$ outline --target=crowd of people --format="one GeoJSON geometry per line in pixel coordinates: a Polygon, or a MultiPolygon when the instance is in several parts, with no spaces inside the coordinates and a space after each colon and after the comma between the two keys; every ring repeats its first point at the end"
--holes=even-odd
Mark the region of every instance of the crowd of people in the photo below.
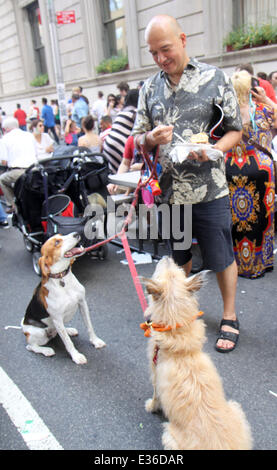
{"type": "Polygon", "coordinates": [[[1,165],[8,168],[0,176],[0,189],[5,198],[6,208],[5,212],[0,202],[0,227],[8,229],[7,215],[15,212],[13,187],[15,182],[28,167],[32,164],[52,157],[56,145],[62,144],[87,148],[92,152],[103,152],[109,160],[111,172],[115,172],[122,158],[126,141],[132,130],[136,113],[136,109],[138,98],[138,89],[131,89],[126,82],[120,82],[118,86],[119,95],[109,95],[106,100],[102,91],[98,91],[98,99],[90,106],[89,100],[83,93],[82,87],[73,87],[71,98],[67,102],[67,111],[68,117],[64,129],[64,142],[61,136],[61,123],[59,113],[58,100],[52,99],[49,105],[47,98],[43,97],[41,101],[41,110],[35,99],[31,100],[29,109],[27,113],[18,102],[12,117],[6,117],[5,112],[0,108],[1,137],[0,142],[0,157],[1,165]],[[114,103],[109,99],[114,96],[114,103]]]}
{"type": "MultiPolygon", "coordinates": [[[[167,15],[159,15],[151,20],[146,29],[145,38],[155,62],[161,71],[132,89],[124,81],[118,85],[119,94],[109,94],[106,99],[100,90],[97,99],[91,106],[81,87],[74,88],[67,107],[68,117],[64,131],[66,144],[88,148],[92,151],[100,151],[107,156],[111,173],[121,173],[137,167],[136,156],[144,152],[151,152],[159,146],[159,160],[162,170],[159,182],[162,192],[157,203],[176,204],[182,208],[188,204],[192,206],[192,218],[193,236],[197,239],[203,259],[203,267],[215,271],[223,302],[223,315],[215,347],[218,352],[230,352],[235,348],[239,337],[239,323],[235,310],[236,285],[238,275],[254,280],[274,268],[273,258],[275,198],[275,149],[277,122],[277,70],[268,75],[260,72],[255,76],[252,64],[239,64],[231,77],[216,67],[201,62],[189,56],[186,47],[186,36],[175,19],[167,15]],[[213,149],[221,152],[225,157],[211,161],[206,151],[190,152],[187,159],[177,164],[170,159],[170,150],[178,141],[178,136],[185,139],[188,129],[194,134],[203,133],[209,134],[215,111],[215,99],[222,109],[221,136],[216,140],[210,139],[213,149]]],[[[4,137],[0,140],[2,160],[7,160],[9,170],[1,175],[0,182],[8,207],[7,212],[14,212],[12,184],[33,161],[46,158],[51,155],[60,138],[60,122],[57,102],[47,103],[47,99],[43,97],[41,113],[34,99],[27,114],[17,103],[14,117],[3,121],[4,137]],[[10,154],[5,157],[3,145],[10,154]],[[26,132],[28,121],[30,132],[26,132]]],[[[174,260],[190,275],[192,265],[192,251],[175,249],[177,241],[172,223],[170,241],[174,260]]],[[[6,223],[4,210],[0,205],[0,224],[5,228],[6,223]]],[[[184,211],[180,210],[179,230],[184,228],[184,211]]],[[[112,195],[116,190],[116,185],[109,185],[108,190],[112,195]]]]}
{"type": "MultiPolygon", "coordinates": [[[[35,142],[37,159],[40,160],[50,157],[54,150],[55,144],[59,144],[64,143],[68,145],[84,146],[94,150],[106,153],[106,149],[104,149],[104,142],[113,127],[115,121],[120,115],[124,108],[131,106],[135,109],[138,101],[131,98],[138,93],[137,89],[131,91],[127,82],[119,82],[118,87],[119,94],[109,94],[105,100],[102,90],[98,92],[98,98],[90,105],[89,100],[84,94],[81,86],[73,88],[71,96],[67,104],[67,114],[68,118],[64,125],[63,131],[64,139],[62,136],[58,100],[52,99],[49,104],[47,98],[43,97],[41,101],[41,110],[36,102],[33,98],[30,103],[29,110],[25,111],[22,107],[20,103],[16,103],[16,109],[13,114],[13,118],[17,120],[19,129],[23,131],[28,131],[33,135],[35,142]],[[131,99],[132,105],[128,104],[131,99]]],[[[0,120],[1,138],[8,129],[3,126],[6,116],[4,111],[0,107],[0,120]]],[[[130,134],[132,126],[127,132],[127,136],[130,134]]],[[[138,88],[140,87],[143,82],[139,82],[138,88]]],[[[111,162],[111,171],[114,171],[112,166],[111,162]]],[[[125,142],[123,138],[123,148],[125,142]]]]}

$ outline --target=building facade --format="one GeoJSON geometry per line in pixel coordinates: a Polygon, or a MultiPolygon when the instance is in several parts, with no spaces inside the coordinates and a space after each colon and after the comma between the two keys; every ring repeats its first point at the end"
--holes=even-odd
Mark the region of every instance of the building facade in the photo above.
{"type": "Polygon", "coordinates": [[[0,0],[0,16],[1,20],[0,41],[0,105],[8,114],[14,111],[16,102],[20,102],[23,108],[29,105],[30,99],[36,99],[39,104],[41,97],[56,98],[57,66],[54,54],[58,54],[66,93],[69,98],[74,86],[81,85],[91,103],[96,99],[98,90],[102,90],[106,94],[117,91],[116,86],[120,81],[126,81],[132,86],[137,86],[138,80],[143,80],[156,71],[156,67],[144,41],[144,31],[149,20],[156,14],[169,14],[177,18],[187,36],[187,49],[189,55],[218,66],[231,74],[238,63],[252,62],[256,73],[262,71],[268,73],[277,69],[277,45],[269,45],[228,53],[222,42],[229,31],[247,22],[253,24],[270,21],[277,23],[277,0],[188,0],[4,0],[0,0]],[[97,67],[103,59],[119,54],[128,55],[128,69],[120,72],[112,73],[97,73],[97,67]],[[72,23],[56,24],[55,29],[57,42],[53,45],[53,32],[49,15],[50,3],[56,12],[71,12],[72,23]],[[31,86],[31,82],[37,77],[48,77],[48,84],[40,87],[31,86]]]}

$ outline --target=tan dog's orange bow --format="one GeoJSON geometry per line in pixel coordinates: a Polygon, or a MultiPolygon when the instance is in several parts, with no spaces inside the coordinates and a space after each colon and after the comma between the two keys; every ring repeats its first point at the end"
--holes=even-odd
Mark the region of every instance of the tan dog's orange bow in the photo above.
{"type": "MultiPolygon", "coordinates": [[[[151,329],[155,331],[162,332],[170,331],[174,328],[173,327],[169,325],[166,326],[162,324],[157,324],[150,321],[146,321],[146,322],[140,324],[140,328],[144,330],[144,336],[149,337],[151,336],[151,329]]],[[[205,312],[201,311],[199,313],[192,318],[192,321],[199,317],[203,315],[204,313],[205,312]]],[[[183,325],[181,325],[177,323],[176,325],[176,329],[181,327],[183,325]]]]}
{"type": "MultiPolygon", "coordinates": [[[[172,330],[172,326],[166,326],[162,324],[158,324],[146,321],[146,322],[140,324],[140,328],[144,330],[145,331],[144,336],[149,337],[151,336],[151,329],[152,329],[159,332],[163,332],[172,330]]],[[[177,324],[176,326],[177,328],[182,326],[177,324]]]]}

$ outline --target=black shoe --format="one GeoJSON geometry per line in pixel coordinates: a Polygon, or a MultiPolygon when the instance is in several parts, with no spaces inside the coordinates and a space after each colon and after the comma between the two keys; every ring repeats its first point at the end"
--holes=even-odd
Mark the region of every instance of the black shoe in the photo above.
{"type": "Polygon", "coordinates": [[[0,228],[7,229],[10,227],[8,222],[6,221],[0,221],[0,228]]]}
{"type": "Polygon", "coordinates": [[[216,341],[215,348],[218,352],[225,353],[226,353],[230,352],[234,350],[237,344],[239,337],[239,321],[237,320],[231,321],[233,320],[228,320],[222,319],[221,323],[220,324],[220,334],[216,341]],[[227,340],[233,343],[233,346],[229,348],[221,348],[217,346],[217,343],[219,339],[227,340]],[[232,327],[238,331],[238,333],[226,331],[221,328],[224,324],[225,325],[232,327]]]}

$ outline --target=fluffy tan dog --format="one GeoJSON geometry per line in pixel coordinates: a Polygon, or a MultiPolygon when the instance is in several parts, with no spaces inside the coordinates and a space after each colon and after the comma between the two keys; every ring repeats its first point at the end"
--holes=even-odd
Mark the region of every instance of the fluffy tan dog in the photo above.
{"type": "Polygon", "coordinates": [[[162,441],[165,449],[170,450],[194,449],[203,450],[247,450],[252,448],[252,441],[250,428],[243,411],[237,402],[226,400],[221,381],[216,369],[208,355],[201,351],[205,338],[205,326],[203,320],[196,319],[199,315],[198,304],[194,294],[203,284],[204,273],[187,278],[183,270],[175,264],[171,258],[166,257],[159,262],[152,279],[143,279],[148,292],[152,297],[150,305],[145,313],[146,317],[151,317],[152,326],[149,331],[146,324],[140,325],[145,331],[146,336],[150,335],[148,352],[151,366],[154,391],[153,398],[146,401],[145,405],[147,412],[154,412],[161,409],[169,421],[164,426],[162,441]]]}

